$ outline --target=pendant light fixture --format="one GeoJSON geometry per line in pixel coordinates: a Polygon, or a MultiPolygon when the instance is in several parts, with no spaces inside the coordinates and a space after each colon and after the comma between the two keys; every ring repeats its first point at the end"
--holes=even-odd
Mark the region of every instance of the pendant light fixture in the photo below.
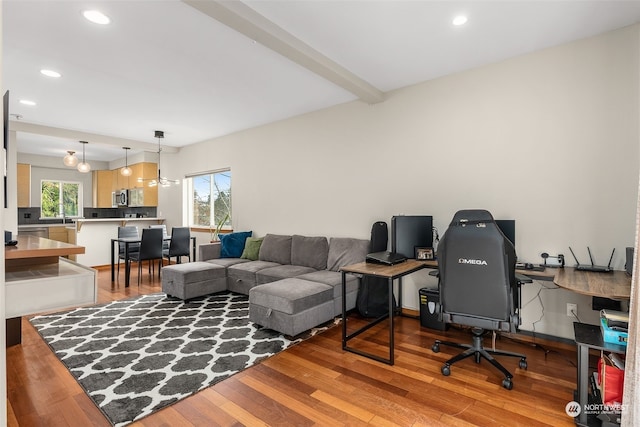
{"type": "Polygon", "coordinates": [[[132,172],[131,168],[128,167],[128,149],[129,151],[130,147],[122,147],[125,151],[125,167],[120,170],[121,175],[128,177],[129,176],[133,173],[132,172]]]}
{"type": "Polygon", "coordinates": [[[86,162],[85,155],[85,147],[88,142],[86,141],[79,141],[82,145],[83,149],[82,162],[77,164],[77,170],[82,173],[87,173],[91,170],[91,166],[86,162]]]}
{"type": "Polygon", "coordinates": [[[78,163],[78,159],[75,155],[75,151],[67,151],[67,155],[64,156],[63,161],[64,165],[68,167],[76,167],[78,163]]]}
{"type": "Polygon", "coordinates": [[[164,137],[164,132],[157,129],[154,133],[154,137],[158,138],[158,173],[156,178],[150,179],[145,179],[139,178],[137,182],[149,181],[147,185],[151,187],[156,186],[168,187],[173,184],[177,185],[181,184],[179,180],[173,180],[162,176],[160,166],[161,168],[161,141],[164,137]]]}

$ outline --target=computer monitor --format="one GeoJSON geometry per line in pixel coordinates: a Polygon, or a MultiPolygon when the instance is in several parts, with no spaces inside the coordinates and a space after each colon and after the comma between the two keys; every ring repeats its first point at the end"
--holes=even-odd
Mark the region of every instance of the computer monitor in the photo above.
{"type": "Polygon", "coordinates": [[[411,259],[415,258],[415,248],[420,247],[433,248],[433,216],[407,216],[404,215],[392,217],[391,225],[391,232],[392,244],[391,251],[402,255],[411,259]]]}
{"type": "Polygon", "coordinates": [[[515,220],[495,220],[497,225],[505,236],[509,239],[515,248],[515,220]]]}

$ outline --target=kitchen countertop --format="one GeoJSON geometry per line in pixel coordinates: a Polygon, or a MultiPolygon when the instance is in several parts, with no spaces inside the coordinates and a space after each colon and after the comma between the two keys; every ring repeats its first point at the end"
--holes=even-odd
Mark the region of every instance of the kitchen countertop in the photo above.
{"type": "Polygon", "coordinates": [[[119,217],[117,218],[81,218],[72,220],[75,222],[114,222],[127,221],[125,222],[134,221],[164,221],[164,218],[151,217],[135,218],[127,218],[119,217]]]}
{"type": "Polygon", "coordinates": [[[61,223],[43,223],[41,224],[20,224],[18,225],[18,229],[42,228],[57,227],[74,227],[74,224],[70,223],[63,224],[61,223]]]}
{"type": "Polygon", "coordinates": [[[111,222],[120,223],[123,227],[126,223],[135,222],[157,222],[157,224],[162,224],[165,220],[164,218],[150,217],[145,217],[141,218],[93,218],[75,219],[74,221],[77,225],[77,230],[79,233],[84,224],[108,223],[111,222]]]}

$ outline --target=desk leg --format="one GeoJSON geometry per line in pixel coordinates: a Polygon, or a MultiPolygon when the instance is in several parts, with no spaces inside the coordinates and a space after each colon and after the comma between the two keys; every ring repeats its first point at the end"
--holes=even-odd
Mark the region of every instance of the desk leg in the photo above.
{"type": "Polygon", "coordinates": [[[114,282],[115,280],[115,266],[114,268],[115,262],[115,246],[116,240],[115,242],[113,238],[111,241],[111,281],[114,282]]]}
{"type": "Polygon", "coordinates": [[[389,293],[388,303],[389,323],[389,364],[392,365],[394,364],[394,316],[395,318],[393,303],[394,298],[393,289],[393,279],[389,277],[388,281],[389,293]]]}
{"type": "Polygon", "coordinates": [[[588,404],[588,386],[589,382],[588,378],[589,356],[589,348],[585,345],[578,344],[578,376],[577,380],[578,396],[578,402],[581,408],[581,411],[578,417],[578,424],[587,426],[587,415],[585,411],[585,405],[588,404]]]}
{"type": "Polygon", "coordinates": [[[347,346],[347,337],[346,314],[346,273],[341,271],[342,281],[341,285],[342,287],[341,291],[342,295],[342,349],[345,350],[347,346]]]}

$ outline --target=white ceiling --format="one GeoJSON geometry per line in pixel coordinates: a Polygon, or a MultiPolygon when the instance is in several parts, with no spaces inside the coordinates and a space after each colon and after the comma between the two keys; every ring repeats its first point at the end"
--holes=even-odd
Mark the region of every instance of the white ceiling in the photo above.
{"type": "Polygon", "coordinates": [[[157,148],[153,130],[164,130],[163,146],[179,147],[357,99],[373,102],[389,91],[446,75],[640,22],[640,1],[519,1],[313,1],[272,1],[220,2],[212,0],[141,0],[137,1],[5,0],[3,4],[3,90],[10,90],[10,114],[22,116],[13,126],[29,132],[18,132],[18,152],[62,156],[68,150],[82,151],[77,139],[87,139],[86,159],[108,161],[123,157],[122,145],[133,146],[132,152],[157,148]],[[86,21],[80,13],[86,9],[99,9],[111,18],[112,24],[103,27],[86,21]],[[46,67],[63,73],[60,79],[45,78],[38,72],[46,67]],[[460,13],[469,17],[467,25],[455,28],[450,21],[460,13]],[[18,104],[19,99],[35,100],[36,106],[18,104]]]}

